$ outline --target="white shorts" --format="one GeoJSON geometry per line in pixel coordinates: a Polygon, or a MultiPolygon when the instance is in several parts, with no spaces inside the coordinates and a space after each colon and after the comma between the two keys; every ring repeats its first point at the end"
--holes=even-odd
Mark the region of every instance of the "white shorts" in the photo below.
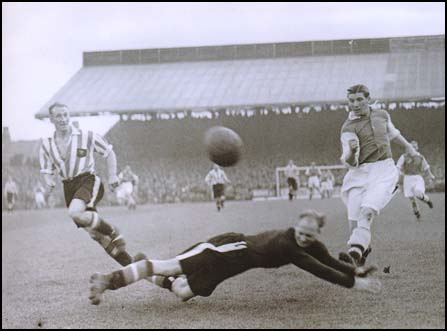
{"type": "Polygon", "coordinates": [[[423,178],[419,175],[405,175],[404,178],[403,184],[404,196],[407,198],[420,196],[425,193],[425,183],[423,178]]]}
{"type": "Polygon", "coordinates": [[[320,181],[318,176],[311,176],[310,178],[309,176],[308,183],[308,187],[311,188],[313,187],[318,188],[320,187],[320,181]]]}
{"type": "Polygon", "coordinates": [[[321,189],[324,190],[333,190],[333,185],[332,181],[328,180],[326,181],[321,182],[321,189]]]}
{"type": "Polygon", "coordinates": [[[347,207],[348,217],[349,220],[359,220],[361,207],[367,207],[373,209],[378,213],[386,206],[393,196],[392,193],[397,183],[399,176],[398,170],[394,163],[393,159],[390,158],[385,160],[362,164],[359,168],[350,169],[344,177],[343,184],[341,189],[342,199],[347,207]]]}
{"type": "Polygon", "coordinates": [[[39,193],[35,193],[35,201],[37,205],[45,205],[45,198],[43,193],[41,192],[37,192],[39,193]]]}
{"type": "Polygon", "coordinates": [[[127,199],[132,195],[133,189],[133,184],[130,182],[123,182],[117,189],[116,191],[116,195],[117,199],[127,199]]]}

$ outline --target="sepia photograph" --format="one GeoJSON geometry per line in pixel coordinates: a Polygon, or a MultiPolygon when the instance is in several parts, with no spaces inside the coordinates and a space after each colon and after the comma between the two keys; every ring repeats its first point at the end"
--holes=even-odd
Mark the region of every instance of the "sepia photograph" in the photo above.
{"type": "Polygon", "coordinates": [[[2,2],[2,329],[445,329],[445,2],[2,2]]]}

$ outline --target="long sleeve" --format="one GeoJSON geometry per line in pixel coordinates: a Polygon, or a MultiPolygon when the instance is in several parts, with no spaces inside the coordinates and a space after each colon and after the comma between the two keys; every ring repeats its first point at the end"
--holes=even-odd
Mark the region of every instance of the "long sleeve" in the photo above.
{"type": "Polygon", "coordinates": [[[309,253],[322,263],[328,266],[346,274],[354,276],[355,274],[355,269],[353,266],[338,260],[331,256],[327,248],[322,243],[318,242],[312,246],[309,253]]]}
{"type": "Polygon", "coordinates": [[[389,139],[392,140],[398,136],[400,135],[400,131],[397,129],[395,127],[392,122],[390,117],[388,113],[387,112],[388,117],[387,126],[387,130],[389,139]]]}
{"type": "Polygon", "coordinates": [[[305,253],[295,254],[292,258],[291,263],[304,270],[309,272],[317,277],[332,283],[343,286],[347,288],[353,288],[355,279],[353,275],[345,273],[322,263],[310,255],[305,253]]]}
{"type": "Polygon", "coordinates": [[[44,142],[45,141],[41,140],[41,145],[39,151],[40,172],[43,174],[53,175],[54,174],[55,166],[52,162],[49,155],[49,146],[45,146],[44,142]]]}
{"type": "Polygon", "coordinates": [[[396,166],[401,172],[405,161],[405,159],[404,155],[401,155],[400,158],[399,158],[397,163],[396,166]]]}
{"type": "Polygon", "coordinates": [[[106,158],[113,149],[113,146],[110,144],[101,136],[99,134],[93,133],[94,149],[94,151],[106,158]]]}

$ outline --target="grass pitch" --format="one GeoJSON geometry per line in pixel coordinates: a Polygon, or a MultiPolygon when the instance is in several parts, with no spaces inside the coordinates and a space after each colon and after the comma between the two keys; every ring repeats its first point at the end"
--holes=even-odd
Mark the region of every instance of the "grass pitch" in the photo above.
{"type": "MultiPolygon", "coordinates": [[[[2,328],[445,328],[445,194],[432,194],[435,210],[421,205],[423,221],[418,223],[414,219],[409,201],[398,195],[375,220],[373,226],[373,251],[367,262],[377,264],[380,268],[378,275],[383,285],[382,294],[376,295],[348,290],[325,282],[291,265],[276,269],[255,269],[230,279],[220,285],[210,298],[197,297],[185,303],[180,302],[173,294],[144,281],[120,290],[106,293],[104,302],[98,306],[91,306],[88,299],[89,277],[94,272],[109,272],[119,267],[83,230],[77,228],[69,218],[66,210],[18,211],[11,215],[2,213],[2,328]],[[391,266],[389,275],[382,272],[384,266],[391,266]]],[[[328,214],[328,221],[321,236],[333,255],[345,249],[348,231],[344,205],[339,199],[312,200],[257,202],[227,202],[224,210],[218,214],[213,203],[158,205],[139,206],[136,211],[129,211],[122,207],[100,208],[101,215],[121,230],[127,240],[131,254],[141,251],[156,259],[170,258],[195,243],[224,232],[231,231],[253,234],[264,230],[286,228],[293,225],[299,212],[306,208],[314,208],[328,214]]]]}

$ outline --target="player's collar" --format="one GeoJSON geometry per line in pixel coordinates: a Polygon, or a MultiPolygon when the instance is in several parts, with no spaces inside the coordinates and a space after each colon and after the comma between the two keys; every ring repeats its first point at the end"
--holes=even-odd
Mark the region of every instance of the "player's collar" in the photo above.
{"type": "Polygon", "coordinates": [[[352,111],[350,111],[348,116],[349,120],[354,120],[359,119],[362,117],[360,116],[354,115],[356,114],[352,111]]]}
{"type": "MultiPolygon", "coordinates": [[[[71,130],[71,134],[69,135],[80,135],[81,133],[81,131],[75,127],[71,125],[70,126],[71,130]]],[[[55,139],[56,135],[56,131],[55,130],[53,136],[55,139]]]]}
{"type": "MultiPolygon", "coordinates": [[[[350,111],[348,115],[348,119],[350,120],[354,120],[362,118],[362,116],[359,116],[355,115],[354,111],[350,111]]],[[[369,110],[369,114],[366,116],[364,117],[369,117],[371,113],[372,110],[370,106],[369,110]]]]}

